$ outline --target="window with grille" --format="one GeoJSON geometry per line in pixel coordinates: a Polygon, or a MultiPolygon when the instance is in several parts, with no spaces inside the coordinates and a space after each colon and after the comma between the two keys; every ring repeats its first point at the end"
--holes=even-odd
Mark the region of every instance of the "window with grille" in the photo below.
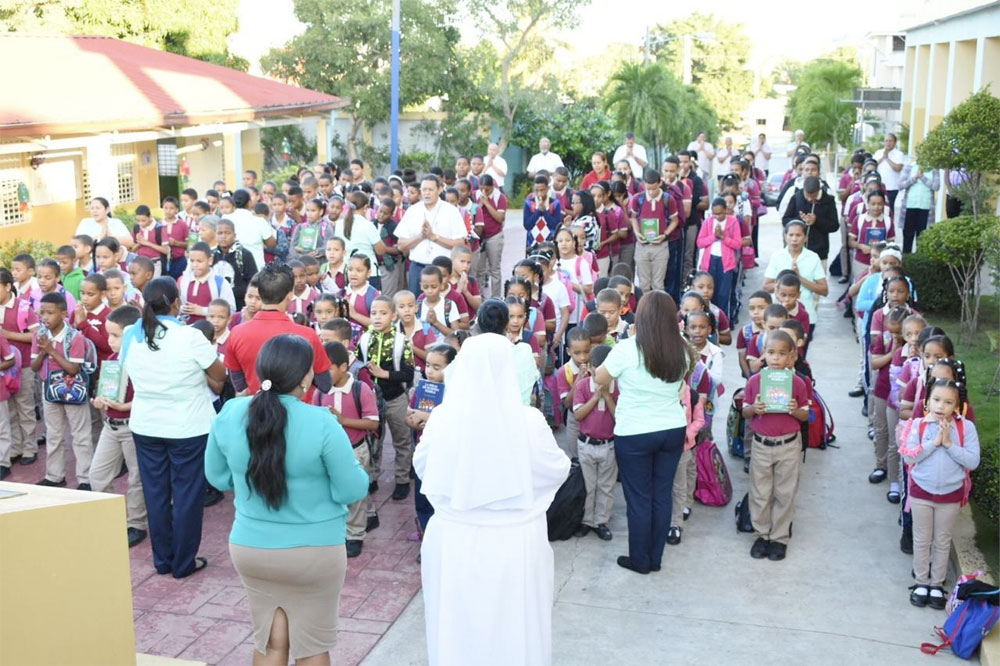
{"type": "Polygon", "coordinates": [[[26,180],[23,161],[21,154],[0,156],[0,227],[9,227],[29,222],[26,207],[23,211],[18,190],[22,186],[26,187],[26,180]]]}
{"type": "Polygon", "coordinates": [[[757,118],[756,121],[756,125],[759,126],[764,126],[768,123],[767,122],[766,118],[757,118]]]}
{"type": "Polygon", "coordinates": [[[112,148],[112,156],[120,158],[117,162],[117,198],[114,204],[123,204],[135,202],[137,198],[137,190],[135,170],[135,144],[114,144],[112,148]]]}
{"type": "Polygon", "coordinates": [[[157,143],[158,169],[160,177],[175,177],[179,175],[179,170],[177,154],[177,147],[175,143],[164,143],[157,143]]]}
{"type": "Polygon", "coordinates": [[[892,36],[892,52],[899,52],[904,51],[906,47],[905,36],[897,35],[892,36]]]}

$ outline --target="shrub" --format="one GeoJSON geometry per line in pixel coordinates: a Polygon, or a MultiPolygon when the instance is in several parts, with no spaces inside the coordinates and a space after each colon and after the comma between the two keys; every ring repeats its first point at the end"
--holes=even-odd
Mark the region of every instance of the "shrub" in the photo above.
{"type": "Polygon", "coordinates": [[[37,261],[45,257],[54,258],[56,253],[56,248],[51,242],[32,239],[27,239],[17,238],[0,245],[0,266],[9,268],[14,257],[20,254],[25,253],[29,254],[34,257],[37,261]]]}
{"type": "Polygon", "coordinates": [[[957,298],[954,286],[946,277],[948,273],[947,265],[930,258],[920,252],[904,255],[904,268],[908,277],[913,281],[918,297],[918,307],[921,312],[943,314],[958,314],[960,310],[960,304],[957,298]]]}
{"type": "Polygon", "coordinates": [[[981,459],[979,467],[972,474],[973,484],[971,492],[971,499],[982,511],[988,515],[995,525],[1000,519],[1000,442],[995,441],[981,441],[981,459]]]}

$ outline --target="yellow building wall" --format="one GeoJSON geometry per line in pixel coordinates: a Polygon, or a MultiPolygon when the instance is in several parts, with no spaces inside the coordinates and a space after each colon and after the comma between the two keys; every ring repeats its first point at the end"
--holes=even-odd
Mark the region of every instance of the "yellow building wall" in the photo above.
{"type": "MultiPolygon", "coordinates": [[[[260,181],[263,173],[263,153],[261,145],[261,133],[259,128],[252,128],[242,131],[242,167],[244,171],[248,170],[252,170],[256,172],[260,181]]],[[[239,180],[231,186],[236,188],[242,185],[242,173],[239,180]]]]}
{"type": "Polygon", "coordinates": [[[134,167],[137,180],[137,187],[136,200],[132,205],[144,204],[154,208],[159,208],[160,203],[157,149],[155,140],[147,142],[139,142],[135,144],[135,163],[134,167]]]}

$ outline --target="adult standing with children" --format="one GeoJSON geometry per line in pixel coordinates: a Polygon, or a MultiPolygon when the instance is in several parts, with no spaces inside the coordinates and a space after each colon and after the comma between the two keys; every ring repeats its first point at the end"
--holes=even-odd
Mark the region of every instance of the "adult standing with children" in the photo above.
{"type": "Polygon", "coordinates": [[[212,428],[205,457],[206,477],[214,487],[233,491],[236,510],[229,544],[231,559],[246,588],[254,628],[255,662],[276,659],[275,664],[326,656],[335,643],[340,592],[347,572],[345,546],[347,505],[364,497],[368,492],[369,475],[356,461],[348,436],[329,409],[305,404],[301,399],[312,385],[314,351],[309,343],[298,335],[282,334],[263,344],[256,365],[262,388],[256,395],[228,400],[212,428]]]}
{"type": "Polygon", "coordinates": [[[89,236],[95,243],[107,237],[113,237],[127,248],[133,248],[134,240],[129,229],[119,220],[112,217],[110,205],[107,199],[100,197],[96,197],[90,201],[90,209],[91,217],[83,218],[77,226],[74,236],[85,235],[89,236]]]}
{"type": "Polygon", "coordinates": [[[435,666],[471,664],[505,666],[512,664],[551,664],[551,619],[554,588],[553,552],[548,542],[545,513],[569,471],[570,461],[559,448],[540,411],[520,403],[513,345],[502,335],[486,333],[467,339],[446,380],[445,398],[429,417],[413,461],[417,476],[422,479],[422,490],[434,508],[421,548],[424,598],[429,663],[435,666]],[[487,385],[494,396],[477,410],[468,410],[467,396],[478,394],[487,385]]]}
{"type": "Polygon", "coordinates": [[[141,320],[124,331],[120,357],[133,385],[134,395],[130,420],[148,515],[149,533],[156,572],[183,578],[203,568],[207,563],[204,558],[196,557],[201,539],[203,510],[205,445],[215,413],[209,388],[217,394],[222,390],[226,375],[215,348],[197,328],[182,325],[177,318],[180,308],[180,297],[176,282],[167,276],[151,280],[143,293],[145,303],[141,320]]]}
{"type": "Polygon", "coordinates": [[[650,291],[639,302],[636,313],[635,334],[618,343],[595,373],[595,381],[604,387],[617,380],[620,393],[615,415],[615,450],[625,497],[629,536],[629,554],[616,559],[619,566],[643,574],[659,570],[671,520],[673,479],[684,447],[687,419],[679,394],[690,364],[690,351],[677,326],[677,309],[673,299],[663,291],[650,291]]]}
{"type": "Polygon", "coordinates": [[[441,182],[435,174],[427,174],[420,183],[420,201],[409,207],[397,227],[395,234],[399,240],[397,247],[409,257],[410,265],[407,275],[407,283],[410,290],[415,292],[419,291],[421,271],[438,257],[449,257],[452,249],[465,242],[468,232],[458,208],[440,199],[441,182]]]}

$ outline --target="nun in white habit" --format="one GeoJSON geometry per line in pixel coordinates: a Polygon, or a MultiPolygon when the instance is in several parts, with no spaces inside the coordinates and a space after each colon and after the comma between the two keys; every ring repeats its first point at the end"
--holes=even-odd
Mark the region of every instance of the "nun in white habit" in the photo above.
{"type": "Polygon", "coordinates": [[[544,666],[551,663],[551,621],[553,598],[553,552],[548,542],[545,513],[559,487],[566,480],[571,463],[558,446],[540,411],[521,404],[513,347],[504,336],[488,333],[468,338],[453,364],[443,402],[431,413],[414,456],[414,467],[434,511],[421,545],[422,575],[429,662],[432,666],[544,666]],[[490,397],[470,407],[471,396],[490,397]]]}

